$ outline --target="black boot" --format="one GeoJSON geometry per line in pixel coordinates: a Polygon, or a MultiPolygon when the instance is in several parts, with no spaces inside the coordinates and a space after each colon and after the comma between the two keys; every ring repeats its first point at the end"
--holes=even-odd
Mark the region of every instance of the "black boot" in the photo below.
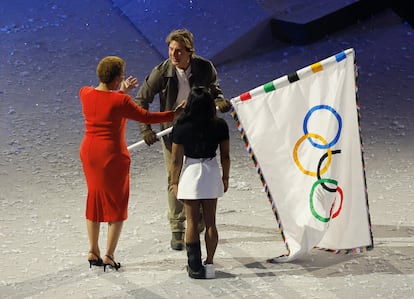
{"type": "Polygon", "coordinates": [[[205,279],[205,272],[204,267],[202,264],[201,255],[201,251],[200,242],[195,242],[197,243],[186,243],[186,247],[188,260],[187,272],[188,270],[189,277],[196,279],[205,279]]]}

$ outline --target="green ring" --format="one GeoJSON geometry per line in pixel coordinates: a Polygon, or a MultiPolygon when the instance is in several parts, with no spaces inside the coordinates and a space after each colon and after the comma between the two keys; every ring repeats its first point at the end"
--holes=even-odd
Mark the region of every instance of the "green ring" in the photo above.
{"type": "Polygon", "coordinates": [[[317,185],[323,183],[328,182],[326,183],[331,183],[337,186],[338,184],[339,183],[335,180],[331,179],[319,179],[313,184],[310,195],[310,207],[312,214],[314,217],[322,222],[328,222],[330,219],[330,217],[328,218],[323,217],[319,215],[316,211],[314,207],[313,201],[313,197],[314,191],[317,185]]]}

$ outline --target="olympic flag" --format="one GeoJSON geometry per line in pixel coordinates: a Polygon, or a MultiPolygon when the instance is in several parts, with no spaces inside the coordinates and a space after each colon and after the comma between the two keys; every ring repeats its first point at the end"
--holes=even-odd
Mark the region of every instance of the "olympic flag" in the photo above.
{"type": "Polygon", "coordinates": [[[232,99],[232,115],[245,142],[246,148],[255,165],[274,213],[287,249],[287,254],[270,259],[274,262],[282,262],[291,261],[306,255],[314,248],[322,249],[338,253],[360,252],[374,248],[369,212],[362,147],[359,128],[359,113],[356,94],[356,67],[354,63],[354,49],[348,49],[340,53],[261,86],[232,99]]]}

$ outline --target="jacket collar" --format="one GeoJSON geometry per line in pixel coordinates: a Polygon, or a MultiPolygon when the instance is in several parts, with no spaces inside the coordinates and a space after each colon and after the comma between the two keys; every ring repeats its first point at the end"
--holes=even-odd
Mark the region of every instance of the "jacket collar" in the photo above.
{"type": "MultiPolygon", "coordinates": [[[[175,66],[171,63],[170,59],[166,60],[168,61],[166,73],[166,77],[176,77],[175,66]]],[[[193,58],[191,58],[190,63],[191,69],[189,77],[191,77],[194,72],[197,72],[197,64],[195,59],[193,58]]]]}

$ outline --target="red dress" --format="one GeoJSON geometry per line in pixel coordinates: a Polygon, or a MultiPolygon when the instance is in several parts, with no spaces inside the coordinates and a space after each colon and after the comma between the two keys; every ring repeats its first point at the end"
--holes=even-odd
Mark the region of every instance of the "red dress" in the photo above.
{"type": "Polygon", "coordinates": [[[115,222],[125,220],[128,216],[127,212],[129,193],[130,154],[127,148],[125,137],[126,121],[130,119],[148,124],[173,121],[174,112],[150,112],[135,104],[130,96],[121,92],[110,92],[97,90],[92,87],[81,87],[80,96],[85,123],[85,133],[80,148],[80,156],[86,180],[88,192],[86,206],[86,219],[96,222],[115,222]]]}

